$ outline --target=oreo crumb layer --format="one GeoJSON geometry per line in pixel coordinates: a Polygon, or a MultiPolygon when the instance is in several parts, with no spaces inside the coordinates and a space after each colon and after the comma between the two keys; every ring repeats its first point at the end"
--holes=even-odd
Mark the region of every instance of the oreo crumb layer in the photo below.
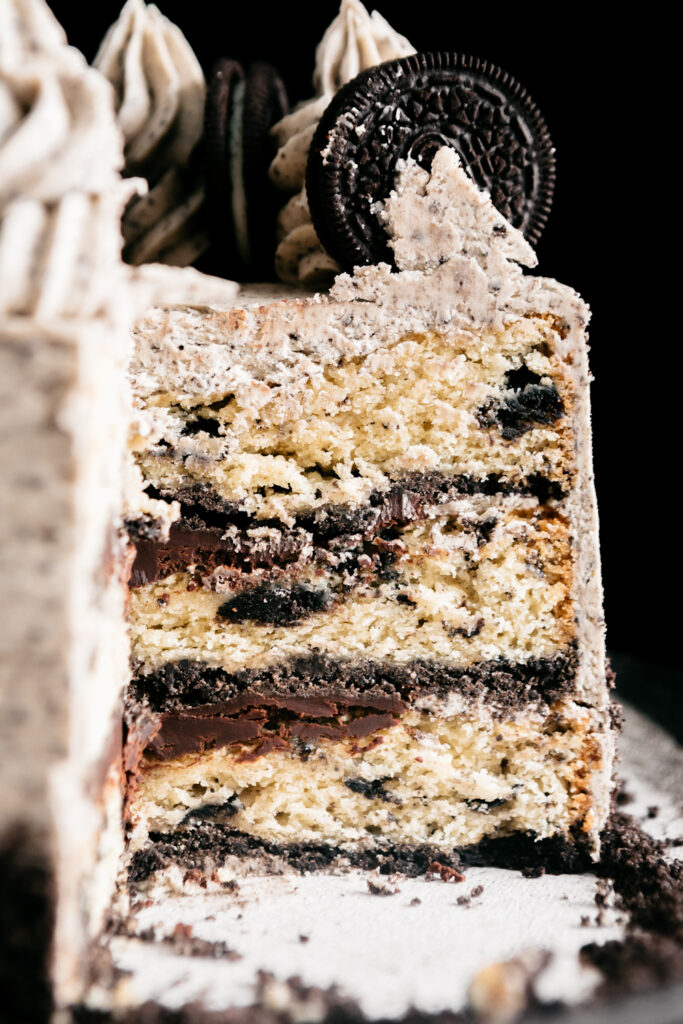
{"type": "Polygon", "coordinates": [[[133,854],[129,868],[129,879],[132,884],[143,883],[155,872],[175,863],[197,873],[194,877],[197,881],[210,864],[210,870],[229,857],[257,857],[262,860],[264,869],[281,870],[282,861],[286,861],[292,869],[301,873],[337,868],[352,868],[411,877],[426,875],[432,866],[432,874],[453,871],[460,875],[465,865],[489,865],[521,869],[529,865],[544,865],[549,873],[580,872],[591,869],[588,839],[579,829],[571,836],[560,835],[539,839],[533,833],[517,833],[510,836],[486,839],[475,845],[448,853],[441,849],[427,845],[414,847],[399,845],[360,850],[348,850],[323,843],[275,844],[238,831],[224,824],[202,822],[192,829],[171,833],[150,833],[149,845],[133,854]]]}
{"type": "Polygon", "coordinates": [[[417,877],[426,873],[429,865],[437,859],[449,867],[459,867],[460,860],[457,854],[448,855],[433,846],[404,847],[394,846],[369,850],[347,850],[324,843],[275,844],[219,824],[201,823],[194,828],[169,834],[151,832],[149,845],[133,854],[129,869],[129,880],[134,884],[143,882],[155,872],[175,863],[198,872],[197,879],[210,863],[212,867],[231,856],[262,859],[266,870],[285,860],[293,869],[303,874],[310,871],[319,871],[334,867],[351,867],[371,871],[377,870],[381,875],[395,874],[407,877],[417,877]]]}
{"type": "Polygon", "coordinates": [[[501,715],[533,703],[550,704],[574,692],[579,653],[574,642],[553,655],[516,663],[499,660],[480,662],[464,667],[427,659],[400,664],[383,661],[333,659],[322,655],[301,657],[266,668],[231,672],[200,662],[185,660],[168,663],[148,673],[137,672],[131,686],[131,697],[156,712],[172,712],[191,707],[224,703],[242,696],[277,698],[282,697],[320,698],[345,704],[366,704],[373,698],[396,700],[398,710],[425,695],[446,696],[456,691],[473,704],[485,698],[501,715]]]}

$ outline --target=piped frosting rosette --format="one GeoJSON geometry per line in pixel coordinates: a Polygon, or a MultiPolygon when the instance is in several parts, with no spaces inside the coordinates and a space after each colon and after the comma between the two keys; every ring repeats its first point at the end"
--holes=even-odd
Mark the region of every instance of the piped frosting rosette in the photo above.
{"type": "Polygon", "coordinates": [[[110,89],[100,76],[89,70],[76,51],[65,46],[60,49],[32,52],[25,61],[17,61],[14,53],[6,63],[0,63],[0,207],[20,195],[46,202],[52,201],[70,189],[81,189],[93,192],[108,188],[117,179],[122,160],[119,134],[113,117],[110,89]]]}
{"type": "Polygon", "coordinates": [[[63,32],[42,0],[7,0],[2,5],[0,61],[0,317],[30,317],[46,325],[63,318],[88,318],[112,312],[117,301],[116,281],[120,275],[120,212],[131,191],[131,182],[122,186],[119,172],[123,162],[121,137],[113,112],[111,87],[97,72],[89,68],[80,53],[67,46],[63,32]]]}
{"type": "Polygon", "coordinates": [[[194,158],[202,133],[206,87],[202,69],[182,32],[153,5],[146,6],[143,0],[128,0],[118,20],[109,30],[93,63],[114,85],[118,120],[125,139],[125,175],[145,178],[149,191],[131,200],[123,216],[124,256],[129,263],[138,264],[155,261],[182,266],[192,263],[208,246],[208,236],[202,221],[204,187],[194,158]]]}
{"type": "Polygon", "coordinates": [[[306,162],[311,142],[320,117],[339,88],[367,69],[385,61],[416,52],[408,40],[394,31],[385,19],[375,10],[370,14],[359,0],[342,0],[339,14],[328,28],[316,50],[316,65],[313,80],[316,95],[279,122],[273,129],[279,148],[270,168],[270,178],[277,188],[293,195],[280,212],[278,219],[278,245],[275,257],[275,268],[280,280],[309,287],[322,287],[327,285],[340,268],[321,245],[311,219],[305,189],[306,162]]]}

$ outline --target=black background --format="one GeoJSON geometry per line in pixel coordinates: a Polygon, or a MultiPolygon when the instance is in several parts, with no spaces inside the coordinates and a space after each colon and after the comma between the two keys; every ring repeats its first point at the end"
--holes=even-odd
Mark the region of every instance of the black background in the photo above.
{"type": "MultiPolygon", "coordinates": [[[[679,478],[678,355],[680,324],[673,296],[660,282],[666,258],[656,239],[662,221],[679,234],[677,205],[669,198],[669,134],[657,132],[659,38],[654,51],[647,15],[640,11],[638,21],[617,21],[601,15],[600,5],[476,5],[448,4],[440,0],[376,0],[375,6],[418,50],[451,49],[483,57],[505,68],[529,90],[546,118],[557,152],[558,171],[554,211],[537,249],[542,272],[577,287],[592,307],[591,362],[593,371],[594,449],[600,511],[609,645],[671,666],[678,663],[678,640],[681,516],[673,491],[679,478]]],[[[271,60],[285,79],[292,103],[310,96],[315,45],[338,10],[338,0],[320,0],[315,4],[200,0],[159,0],[164,13],[180,25],[207,71],[218,56],[271,60]]],[[[71,40],[91,60],[106,29],[119,13],[119,0],[103,0],[87,5],[67,0],[54,0],[51,5],[71,40]]]]}

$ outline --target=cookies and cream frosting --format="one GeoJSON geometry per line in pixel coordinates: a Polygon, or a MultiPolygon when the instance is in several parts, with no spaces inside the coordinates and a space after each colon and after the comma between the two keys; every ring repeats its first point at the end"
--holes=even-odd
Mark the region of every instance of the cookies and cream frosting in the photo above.
{"type": "Polygon", "coordinates": [[[118,20],[109,30],[93,63],[114,85],[118,121],[124,136],[125,175],[145,178],[149,190],[130,203],[123,217],[124,255],[129,263],[138,264],[156,261],[182,266],[192,263],[208,246],[208,236],[201,222],[205,190],[191,159],[202,134],[206,87],[202,69],[182,32],[153,5],[146,6],[143,0],[128,0],[118,20]]]}
{"type": "Polygon", "coordinates": [[[385,19],[375,10],[370,15],[359,0],[342,0],[340,11],[325,33],[316,51],[316,65],[313,80],[316,96],[301,105],[275,125],[273,132],[279,147],[270,169],[270,178],[277,188],[293,195],[281,211],[278,220],[279,243],[276,251],[275,268],[279,278],[288,283],[316,287],[328,284],[340,268],[321,245],[311,219],[305,189],[305,176],[308,151],[320,117],[337,91],[363,71],[385,61],[400,58],[416,52],[408,40],[394,31],[385,19]]]}
{"type": "MultiPolygon", "coordinates": [[[[117,178],[122,162],[119,133],[113,118],[110,88],[97,73],[89,72],[82,57],[74,48],[56,45],[58,26],[52,27],[47,19],[40,17],[40,35],[31,40],[22,34],[20,22],[7,17],[7,26],[2,26],[0,56],[0,207],[20,195],[42,202],[52,202],[72,188],[93,192],[108,189],[117,178]],[[7,27],[9,38],[3,35],[7,27]]],[[[38,6],[28,3],[27,7],[35,12],[38,6]]],[[[17,1],[14,6],[18,11],[23,5],[17,1]]]]}
{"type": "Polygon", "coordinates": [[[120,212],[131,190],[131,182],[122,185],[119,172],[123,162],[120,133],[115,121],[110,86],[98,72],[88,68],[81,54],[67,46],[63,32],[45,5],[33,0],[15,0],[3,6],[2,45],[0,52],[0,315],[7,317],[30,317],[47,324],[59,319],[88,318],[105,313],[117,302],[117,272],[120,265],[120,212]]]}

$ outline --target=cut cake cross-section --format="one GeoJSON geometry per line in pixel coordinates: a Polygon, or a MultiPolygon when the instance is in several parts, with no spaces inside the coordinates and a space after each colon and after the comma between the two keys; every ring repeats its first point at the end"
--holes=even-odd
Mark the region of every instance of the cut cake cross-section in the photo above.
{"type": "Polygon", "coordinates": [[[245,288],[235,309],[155,310],[136,328],[137,460],[149,494],[179,510],[168,537],[149,515],[128,523],[137,551],[131,582],[130,619],[135,675],[128,695],[126,760],[131,876],[139,882],[164,865],[249,852],[302,866],[400,860],[418,865],[452,854],[491,863],[595,855],[609,804],[614,739],[608,707],[595,502],[591,463],[585,304],[569,287],[521,272],[536,262],[532,248],[470,180],[452,149],[439,149],[429,172],[411,161],[401,163],[395,189],[381,211],[399,271],[372,265],[338,277],[329,294],[306,296],[289,288],[245,288]]]}

